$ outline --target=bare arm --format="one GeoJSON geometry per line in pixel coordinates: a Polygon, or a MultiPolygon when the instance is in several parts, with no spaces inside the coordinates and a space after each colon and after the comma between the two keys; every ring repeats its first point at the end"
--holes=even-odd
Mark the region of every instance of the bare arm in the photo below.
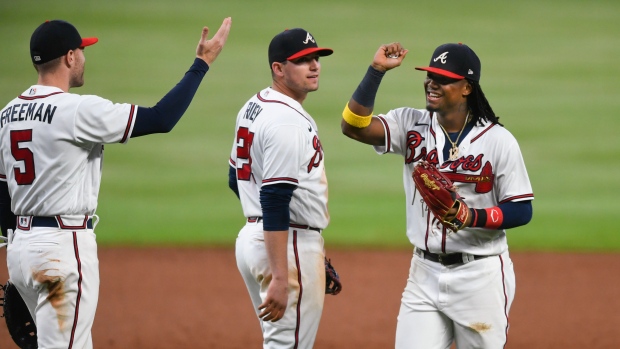
{"type": "Polygon", "coordinates": [[[264,231],[264,237],[272,278],[270,281],[265,300],[257,309],[262,311],[258,316],[265,321],[270,321],[275,322],[281,319],[284,315],[287,306],[288,298],[288,260],[287,255],[288,235],[288,231],[264,231]]]}
{"type": "MultiPolygon", "coordinates": [[[[349,101],[348,106],[349,110],[355,114],[361,116],[371,116],[374,108],[374,100],[378,86],[377,79],[367,79],[366,76],[360,85],[349,101]]],[[[375,54],[371,67],[375,70],[368,73],[377,73],[382,74],[401,65],[408,51],[402,47],[401,43],[392,43],[385,45],[381,45],[375,54]]],[[[351,138],[360,142],[372,145],[381,145],[385,144],[385,132],[381,121],[373,117],[370,123],[367,127],[360,128],[352,126],[342,118],[341,127],[343,134],[351,138]]]]}

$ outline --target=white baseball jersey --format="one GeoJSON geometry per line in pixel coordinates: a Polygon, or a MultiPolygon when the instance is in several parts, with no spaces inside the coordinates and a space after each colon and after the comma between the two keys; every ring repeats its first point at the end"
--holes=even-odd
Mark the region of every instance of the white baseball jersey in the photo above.
{"type": "Polygon", "coordinates": [[[263,185],[285,183],[297,186],[290,203],[290,219],[292,223],[324,229],[328,225],[329,217],[327,206],[328,195],[323,150],[318,135],[316,123],[297,101],[270,88],[266,88],[250,99],[242,108],[237,116],[235,134],[230,160],[230,165],[237,169],[237,183],[243,212],[246,217],[261,217],[260,190],[263,185]]]}
{"type": "Polygon", "coordinates": [[[384,125],[386,137],[386,145],[374,147],[378,153],[394,153],[402,155],[405,159],[403,174],[407,206],[407,235],[413,245],[434,253],[451,253],[460,252],[478,255],[499,255],[508,249],[505,230],[493,230],[478,228],[466,228],[455,233],[444,228],[434,217],[415,188],[412,176],[413,168],[419,161],[426,160],[435,165],[453,181],[467,205],[472,208],[489,208],[505,202],[529,200],[533,200],[533,193],[521,153],[517,142],[510,132],[500,125],[487,123],[482,126],[477,125],[464,137],[459,146],[459,158],[455,161],[447,161],[443,157],[443,148],[447,140],[438,123],[437,117],[432,115],[429,111],[410,108],[398,108],[378,117],[384,125]]]}
{"type": "Polygon", "coordinates": [[[49,216],[60,215],[93,215],[97,207],[97,199],[100,185],[103,154],[103,143],[127,142],[134,124],[137,107],[130,104],[115,104],[98,96],[72,94],[55,87],[34,85],[8,104],[0,113],[0,139],[1,143],[0,162],[0,180],[6,180],[12,200],[12,211],[17,215],[49,216]]]}

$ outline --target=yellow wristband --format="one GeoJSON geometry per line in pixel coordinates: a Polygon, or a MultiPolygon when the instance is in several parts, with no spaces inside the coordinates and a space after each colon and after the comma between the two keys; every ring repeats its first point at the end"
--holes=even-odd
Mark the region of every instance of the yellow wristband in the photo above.
{"type": "Polygon", "coordinates": [[[347,103],[343,111],[342,115],[344,120],[350,125],[357,128],[364,128],[370,125],[372,118],[372,114],[367,116],[360,116],[352,112],[349,108],[347,103]]]}

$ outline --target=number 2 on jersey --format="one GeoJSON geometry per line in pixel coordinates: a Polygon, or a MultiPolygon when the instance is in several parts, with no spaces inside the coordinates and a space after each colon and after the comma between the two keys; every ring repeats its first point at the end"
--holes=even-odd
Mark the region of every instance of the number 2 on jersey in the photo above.
{"type": "Polygon", "coordinates": [[[253,141],[254,133],[250,132],[248,128],[244,127],[239,127],[237,134],[237,180],[245,180],[249,181],[251,176],[251,168],[252,160],[250,155],[250,151],[253,141]],[[241,161],[245,162],[240,166],[241,161]]]}
{"type": "Polygon", "coordinates": [[[23,142],[28,142],[32,141],[32,129],[25,130],[15,130],[10,132],[11,152],[16,161],[22,161],[24,165],[24,171],[17,167],[13,168],[15,179],[18,185],[31,185],[36,177],[35,172],[34,156],[31,150],[27,148],[20,148],[19,144],[23,142]]]}

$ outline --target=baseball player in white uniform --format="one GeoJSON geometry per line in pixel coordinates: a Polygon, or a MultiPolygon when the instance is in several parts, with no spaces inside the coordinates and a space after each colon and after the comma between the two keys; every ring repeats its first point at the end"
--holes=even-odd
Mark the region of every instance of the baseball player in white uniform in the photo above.
{"type": "Polygon", "coordinates": [[[301,106],[307,94],[318,89],[320,69],[319,57],[333,54],[331,49],[318,47],[314,37],[304,29],[294,28],[280,33],[273,38],[269,46],[268,55],[273,81],[271,85],[250,98],[238,113],[230,162],[229,185],[238,196],[247,222],[239,233],[236,244],[237,265],[248,289],[255,310],[258,315],[264,339],[262,348],[312,348],[322,312],[325,292],[324,242],[321,232],[327,227],[329,220],[327,205],[327,182],[324,166],[324,156],[315,121],[301,106]]]}
{"type": "Polygon", "coordinates": [[[481,90],[479,83],[481,67],[478,57],[466,44],[445,44],[436,48],[428,67],[416,67],[428,73],[424,83],[427,109],[400,108],[372,117],[374,101],[381,80],[386,71],[399,66],[408,52],[398,42],[379,47],[367,73],[345,108],[341,125],[344,134],[358,141],[373,145],[378,154],[393,153],[404,157],[403,175],[407,209],[407,236],[415,248],[408,279],[402,298],[396,333],[396,348],[448,349],[454,341],[458,348],[502,348],[506,344],[509,324],[508,315],[515,292],[515,278],[506,238],[506,229],[526,224],[531,220],[533,193],[517,140],[500,123],[481,90]],[[424,159],[434,165],[454,182],[471,212],[463,228],[455,232],[446,228],[435,219],[416,190],[412,177],[414,166],[424,159]]]}
{"type": "Polygon", "coordinates": [[[39,348],[92,348],[91,330],[98,301],[99,276],[97,250],[94,228],[98,220],[96,212],[103,160],[103,144],[128,142],[129,138],[155,133],[169,132],[186,110],[210,65],[220,53],[230,31],[231,19],[227,17],[212,40],[207,40],[208,29],[204,27],[194,62],[184,77],[155,107],[147,108],[129,104],[116,104],[98,96],[69,94],[69,88],[83,86],[84,48],[97,42],[97,38],[82,38],[74,26],[62,20],[47,21],[39,26],[32,35],[30,44],[32,61],[38,73],[38,82],[8,104],[0,112],[0,197],[3,209],[9,201],[10,208],[17,221],[8,221],[6,209],[1,216],[3,231],[16,229],[9,240],[7,259],[10,281],[15,285],[26,304],[36,324],[39,348]]]}

